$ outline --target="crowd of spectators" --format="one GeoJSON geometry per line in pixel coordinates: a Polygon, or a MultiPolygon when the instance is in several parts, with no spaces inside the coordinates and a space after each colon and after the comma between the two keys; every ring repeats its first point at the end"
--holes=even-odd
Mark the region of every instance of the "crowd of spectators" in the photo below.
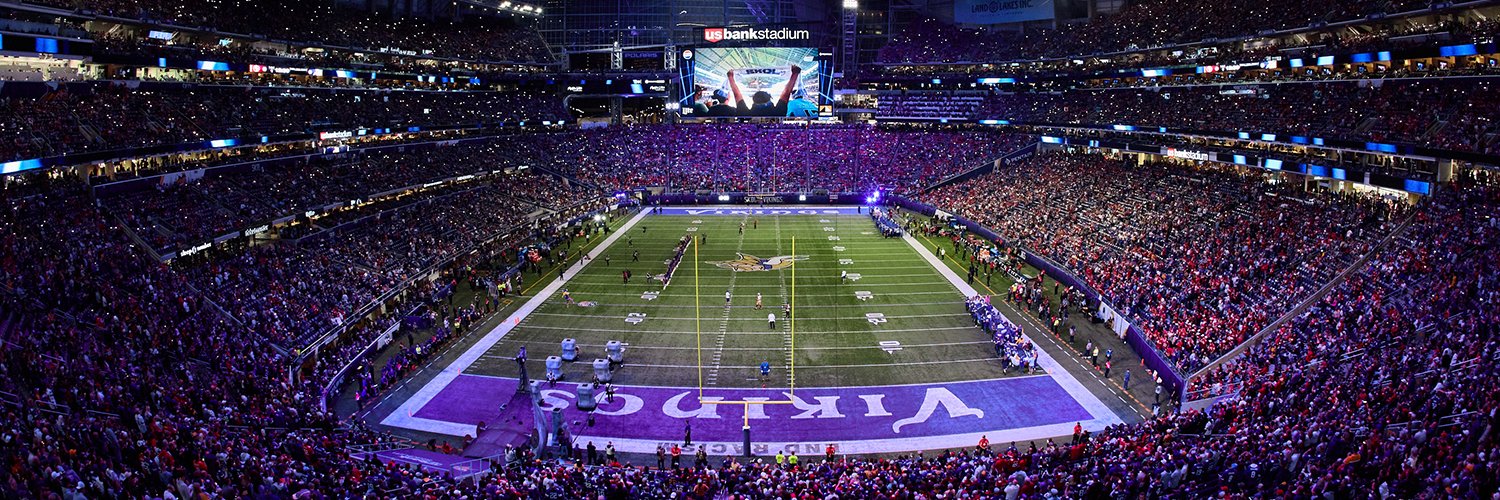
{"type": "MultiPolygon", "coordinates": [[[[451,145],[383,149],[329,158],[308,157],[285,161],[270,161],[228,172],[213,171],[197,181],[182,177],[172,184],[159,184],[153,189],[106,196],[100,200],[160,253],[196,243],[309,210],[318,211],[329,205],[370,200],[374,195],[404,188],[419,188],[425,183],[471,174],[487,174],[497,166],[511,165],[505,161],[513,149],[514,137],[503,137],[493,140],[451,145]]],[[[530,203],[550,203],[556,194],[540,184],[526,183],[507,192],[530,203]]],[[[335,223],[331,220],[319,222],[323,226],[335,223]]]]}
{"type": "MultiPolygon", "coordinates": [[[[715,457],[716,466],[666,470],[632,466],[613,456],[610,465],[591,468],[572,461],[543,461],[519,451],[491,474],[461,483],[426,469],[351,457],[347,445],[396,441],[318,410],[315,382],[289,384],[284,357],[260,335],[221,315],[197,289],[199,273],[145,260],[93,202],[80,180],[42,178],[26,189],[5,189],[0,219],[4,350],[0,355],[0,491],[7,497],[113,498],[531,497],[838,498],[1112,498],[1116,497],[1487,498],[1500,488],[1496,425],[1500,423],[1500,379],[1494,377],[1500,327],[1496,245],[1500,189],[1469,185],[1447,186],[1417,208],[1412,223],[1394,244],[1374,254],[1368,267],[1324,301],[1204,381],[1226,397],[1213,407],[1067,437],[936,454],[871,459],[846,456],[789,464],[715,457]]],[[[1369,203],[1304,193],[1299,200],[1279,189],[1249,182],[1239,187],[1222,172],[1182,172],[1157,166],[1137,167],[1141,173],[1079,159],[1044,158],[1009,185],[981,180],[971,186],[1002,202],[1035,202],[1025,207],[983,210],[1021,220],[1051,220],[1053,192],[1071,190],[1076,215],[1130,222],[1141,231],[1126,239],[1120,222],[1093,226],[1117,245],[1166,237],[1164,228],[1189,234],[1195,248],[1226,246],[1242,262],[1277,262],[1273,255],[1347,252],[1360,244],[1334,236],[1360,230],[1349,223],[1374,211],[1369,203]],[[1263,234],[1279,242],[1274,249],[1239,233],[1263,234]],[[1199,190],[1156,195],[1178,181],[1199,190]],[[1244,208],[1255,217],[1223,217],[1244,208]]],[[[255,250],[269,267],[295,257],[255,250]]],[[[1060,239],[1077,239],[1075,231],[1056,225],[1060,239]]],[[[1064,247],[1049,236],[1034,248],[1064,247]]],[[[1225,257],[1216,252],[1196,259],[1211,264],[1225,257]]]]}
{"type": "Polygon", "coordinates": [[[537,90],[461,92],[346,90],[299,88],[259,88],[186,85],[155,85],[132,89],[119,84],[72,84],[37,98],[14,97],[0,100],[0,112],[11,118],[0,124],[0,162],[90,151],[101,151],[219,139],[339,130],[386,128],[403,132],[412,126],[500,124],[534,120],[566,120],[570,116],[557,95],[537,90]]]}
{"type": "Polygon", "coordinates": [[[905,191],[922,188],[938,180],[971,169],[1024,145],[1028,137],[980,130],[908,130],[879,128],[862,125],[814,126],[734,124],[628,126],[545,136],[527,142],[531,147],[526,158],[612,190],[646,186],[667,186],[676,191],[703,189],[752,192],[792,192],[825,188],[836,192],[862,192],[876,188],[905,191]]]}
{"type": "Polygon", "coordinates": [[[247,0],[222,1],[202,0],[174,1],[148,0],[25,0],[29,3],[89,11],[96,14],[170,25],[212,29],[226,33],[263,36],[275,40],[285,40],[321,45],[425,56],[499,62],[546,62],[552,59],[537,31],[525,21],[471,15],[461,21],[423,19],[419,16],[393,18],[376,13],[340,7],[333,2],[308,2],[292,0],[255,1],[247,0]]]}
{"type": "Polygon", "coordinates": [[[438,265],[493,239],[518,230],[529,236],[526,215],[538,207],[511,194],[513,189],[558,196],[556,203],[569,203],[575,197],[587,199],[587,192],[566,189],[553,177],[532,174],[469,188],[459,192],[414,197],[398,208],[378,212],[344,225],[303,238],[295,248],[286,244],[261,245],[198,262],[181,265],[180,273],[245,327],[276,344],[294,349],[344,322],[374,300],[413,281],[438,265]]]}
{"type": "MultiPolygon", "coordinates": [[[[1241,356],[1211,369],[1195,381],[1193,398],[1257,392],[1264,383],[1287,384],[1287,374],[1311,364],[1335,362],[1362,369],[1360,374],[1349,373],[1350,381],[1373,393],[1366,402],[1380,408],[1382,399],[1403,400],[1397,393],[1421,389],[1423,397],[1407,399],[1420,410],[1475,410],[1477,405],[1464,399],[1475,394],[1475,384],[1493,384],[1495,380],[1478,380],[1487,370],[1491,376],[1495,359],[1485,353],[1495,348],[1495,327],[1500,324],[1495,305],[1500,301],[1500,289],[1492,283],[1500,256],[1492,240],[1500,230],[1495,224],[1500,191],[1490,186],[1443,192],[1418,209],[1409,228],[1390,246],[1371,256],[1369,264],[1294,321],[1274,331],[1241,356]],[[1418,374],[1404,377],[1392,375],[1404,368],[1418,374]],[[1425,353],[1414,357],[1406,353],[1425,353]]],[[[1421,427],[1446,424],[1438,419],[1395,415],[1385,424],[1408,423],[1421,427]]]]}
{"type": "Polygon", "coordinates": [[[1223,88],[1210,86],[1143,89],[1077,90],[1059,93],[1021,93],[990,96],[979,113],[981,118],[1008,119],[1016,122],[1109,127],[1116,124],[1231,133],[1241,131],[1278,134],[1414,145],[1448,150],[1492,154],[1500,152],[1500,132],[1492,118],[1499,112],[1496,81],[1456,79],[1452,80],[1317,83],[1255,86],[1242,89],[1251,92],[1225,92],[1223,88]]]}
{"type": "Polygon", "coordinates": [[[1370,15],[1400,13],[1427,7],[1428,2],[1417,0],[1373,3],[1344,0],[1299,1],[1287,0],[1256,0],[1225,5],[1185,0],[1150,0],[1128,4],[1117,13],[1100,16],[1086,23],[1060,24],[1057,28],[1005,31],[963,28],[930,18],[913,21],[880,50],[879,61],[887,63],[899,63],[1008,61],[1076,56],[1146,49],[1170,45],[1199,42],[1208,39],[1227,39],[1270,31],[1303,28],[1322,23],[1362,19],[1370,15]]]}
{"type": "MultiPolygon", "coordinates": [[[[1352,262],[1392,227],[1393,205],[1381,198],[1308,192],[1264,184],[1257,174],[1225,167],[1160,164],[1130,165],[1123,160],[1094,154],[1049,153],[965,182],[947,186],[925,195],[925,202],[984,224],[1014,244],[1069,268],[1139,327],[1183,372],[1190,372],[1218,357],[1276,318],[1352,262]]],[[[1062,304],[1047,304],[1048,311],[1038,317],[1061,316],[1050,311],[1062,304]]]]}

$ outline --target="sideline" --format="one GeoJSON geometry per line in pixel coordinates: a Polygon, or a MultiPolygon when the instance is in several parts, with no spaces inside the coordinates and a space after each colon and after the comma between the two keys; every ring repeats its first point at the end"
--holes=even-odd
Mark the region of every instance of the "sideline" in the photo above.
{"type": "MultiPolygon", "coordinates": [[[[1090,422],[1083,422],[1083,427],[1091,432],[1098,432],[1111,425],[1123,423],[1121,417],[1084,386],[1065,368],[1059,363],[1023,329],[1021,335],[1037,348],[1039,365],[1079,404],[1096,418],[1090,422]]],[[[964,281],[953,269],[942,262],[929,250],[909,234],[903,234],[902,238],[925,260],[931,265],[967,298],[981,295],[977,290],[964,281]]]]}
{"type": "Polygon", "coordinates": [[[586,259],[580,259],[567,269],[562,279],[555,279],[489,332],[435,376],[424,386],[383,419],[379,424],[421,431],[457,436],[477,435],[476,426],[415,417],[415,413],[423,407],[519,324],[521,320],[536,310],[569,280],[566,276],[576,276],[584,266],[606,250],[623,235],[628,234],[635,224],[646,217],[650,211],[643,209],[625,224],[612,232],[607,238],[588,253],[586,259]]]}

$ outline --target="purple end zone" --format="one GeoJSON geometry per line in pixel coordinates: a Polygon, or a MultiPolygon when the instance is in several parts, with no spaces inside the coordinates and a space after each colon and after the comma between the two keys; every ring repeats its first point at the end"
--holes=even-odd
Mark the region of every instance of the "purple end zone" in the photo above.
{"type": "MultiPolygon", "coordinates": [[[[791,398],[784,389],[704,389],[704,400],[745,401],[754,398],[773,401],[793,400],[793,404],[757,405],[748,410],[759,441],[843,441],[917,438],[1016,429],[1089,420],[1095,418],[1049,376],[1030,377],[940,384],[839,388],[802,388],[791,398]]],[[[683,438],[684,423],[691,422],[694,440],[738,442],[746,409],[744,405],[701,405],[696,388],[640,387],[617,387],[614,403],[601,402],[590,435],[614,438],[669,441],[683,438]]],[[[416,413],[415,417],[466,424],[517,419],[531,421],[526,405],[511,404],[501,415],[500,405],[511,400],[518,382],[514,379],[467,375],[460,375],[416,413]]],[[[567,422],[582,421],[586,415],[575,407],[577,384],[559,383],[554,386],[543,385],[544,404],[564,405],[567,422]]]]}

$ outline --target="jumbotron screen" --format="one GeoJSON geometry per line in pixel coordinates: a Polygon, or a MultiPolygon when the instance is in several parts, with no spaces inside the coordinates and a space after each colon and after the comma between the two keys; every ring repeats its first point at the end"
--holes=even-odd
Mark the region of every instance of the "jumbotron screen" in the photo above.
{"type": "Polygon", "coordinates": [[[682,103],[685,115],[693,117],[721,118],[746,116],[808,118],[818,116],[818,105],[821,101],[820,83],[822,66],[817,48],[705,48],[684,54],[686,61],[691,67],[691,82],[682,88],[691,90],[682,103]]]}

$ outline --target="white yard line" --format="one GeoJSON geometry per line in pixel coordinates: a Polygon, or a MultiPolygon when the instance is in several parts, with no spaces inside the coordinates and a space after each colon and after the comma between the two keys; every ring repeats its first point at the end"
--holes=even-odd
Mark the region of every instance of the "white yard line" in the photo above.
{"type": "MultiPolygon", "coordinates": [[[[908,349],[928,347],[940,347],[970,345],[992,345],[990,341],[965,341],[963,342],[950,342],[919,344],[900,344],[903,349],[908,349]]],[[[860,350],[884,350],[884,346],[871,345],[869,346],[843,346],[821,347],[803,347],[798,350],[815,351],[860,350]]],[[[629,350],[697,350],[697,347],[657,346],[646,346],[634,344],[629,346],[629,350]]],[[[765,351],[766,349],[758,347],[727,347],[722,350],[731,351],[765,351]]],[[[590,344],[578,343],[577,347],[593,347],[604,348],[605,344],[590,344]]],[[[521,341],[502,340],[501,343],[525,343],[521,341]]],[[[902,363],[889,363],[889,365],[898,365],[902,363]]]]}
{"type": "MultiPolygon", "coordinates": [[[[914,362],[902,362],[840,365],[817,365],[804,367],[805,370],[840,369],[849,368],[872,368],[906,366],[932,365],[958,363],[974,363],[999,362],[993,357],[953,360],[945,360],[914,362]]],[[[698,365],[660,364],[652,364],[632,363],[627,366],[634,368],[661,368],[684,369],[696,369],[698,365]]],[[[738,369],[758,369],[759,365],[725,365],[721,368],[738,369]]],[[[506,361],[515,357],[494,355],[486,355],[480,359],[486,359],[506,361]]]]}
{"type": "MultiPolygon", "coordinates": [[[[918,319],[951,317],[970,318],[968,313],[941,313],[939,314],[905,315],[886,315],[886,319],[918,319]]],[[[727,322],[742,321],[752,322],[759,321],[765,321],[765,318],[727,318],[730,307],[724,307],[726,317],[721,320],[721,328],[727,328],[727,322]]],[[[694,321],[698,318],[690,317],[679,317],[651,316],[650,321],[694,321]]],[[[865,317],[862,315],[836,318],[819,317],[805,318],[808,319],[824,319],[858,321],[866,321],[865,317]]],[[[545,313],[533,312],[531,316],[562,317],[578,317],[578,314],[556,313],[545,313]]],[[[766,305],[766,311],[775,313],[776,309],[766,305]]]]}
{"type": "MultiPolygon", "coordinates": [[[[676,330],[647,330],[590,328],[588,331],[610,333],[635,333],[657,335],[696,335],[697,332],[676,330]]],[[[971,325],[959,327],[937,327],[902,329],[882,329],[879,331],[887,333],[949,331],[976,331],[975,327],[971,325]]],[[[578,331],[579,327],[565,327],[534,325],[527,325],[527,329],[536,329],[574,331],[578,331]]],[[[870,330],[859,330],[857,331],[819,331],[818,334],[869,334],[870,330]]],[[[756,331],[737,332],[736,335],[783,335],[778,332],[756,331]]]]}
{"type": "MultiPolygon", "coordinates": [[[[781,327],[783,335],[783,347],[785,354],[782,373],[786,374],[789,385],[793,382],[791,372],[794,361],[793,349],[795,345],[791,329],[793,318],[789,317],[783,317],[781,327]]],[[[778,291],[783,304],[789,304],[790,300],[788,292],[787,271],[778,271],[778,291]]],[[[781,217],[776,215],[773,219],[775,225],[776,251],[778,255],[782,254],[782,240],[781,217]]],[[[794,303],[792,307],[797,307],[794,303]]]]}
{"type": "MultiPolygon", "coordinates": [[[[863,287],[894,287],[931,286],[948,285],[948,282],[913,282],[891,283],[878,284],[874,283],[854,282],[854,284],[863,287]]],[[[811,287],[824,288],[847,287],[848,284],[806,284],[798,286],[804,288],[811,287]]],[[[618,286],[619,282],[578,282],[577,285],[592,286],[618,286]]],[[[942,293],[952,294],[951,290],[942,293]]]]}
{"type": "MultiPolygon", "coordinates": [[[[731,300],[726,300],[719,325],[718,334],[715,340],[715,349],[711,356],[712,365],[704,382],[708,385],[717,385],[718,374],[726,340],[728,327],[731,320],[732,304],[731,300]]],[[[739,232],[735,249],[736,253],[742,251],[745,238],[744,226],[749,219],[749,214],[740,218],[739,232]]],[[[736,281],[739,273],[731,272],[729,276],[729,281],[726,291],[732,298],[736,281]]]]}

